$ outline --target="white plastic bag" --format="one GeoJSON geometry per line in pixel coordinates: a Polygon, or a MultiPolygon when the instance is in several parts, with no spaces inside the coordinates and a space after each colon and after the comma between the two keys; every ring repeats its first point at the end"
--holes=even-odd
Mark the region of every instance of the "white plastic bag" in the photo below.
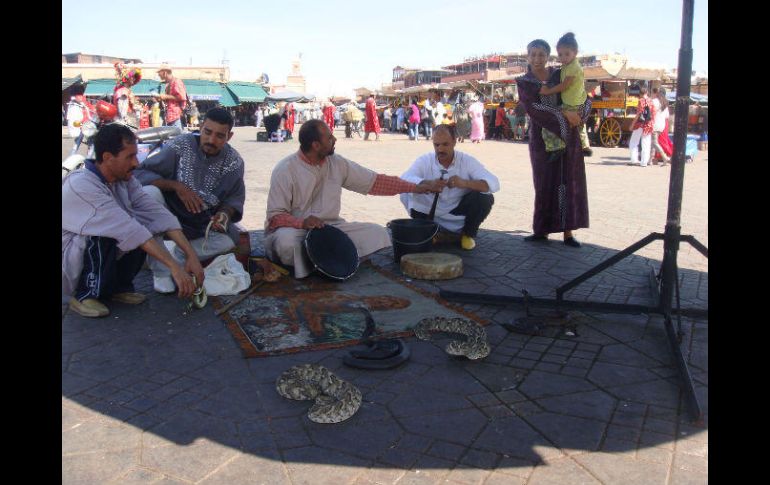
{"type": "Polygon", "coordinates": [[[251,280],[250,275],[244,269],[241,263],[237,261],[234,254],[230,253],[218,256],[204,269],[204,285],[207,295],[213,296],[226,295],[234,295],[250,287],[251,280]]]}

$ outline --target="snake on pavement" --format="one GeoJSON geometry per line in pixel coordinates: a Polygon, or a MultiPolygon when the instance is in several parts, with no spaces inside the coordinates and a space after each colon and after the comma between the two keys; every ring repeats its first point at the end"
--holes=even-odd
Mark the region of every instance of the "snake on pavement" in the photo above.
{"type": "Polygon", "coordinates": [[[312,421],[318,423],[338,423],[346,420],[354,415],[362,404],[362,394],[354,385],[337,377],[326,368],[317,364],[304,364],[292,367],[282,373],[276,381],[276,390],[283,397],[294,400],[316,400],[308,412],[308,418],[312,421]]]}
{"type": "Polygon", "coordinates": [[[487,338],[485,330],[477,323],[467,319],[459,318],[435,317],[421,319],[413,329],[415,334],[420,340],[430,340],[431,332],[442,332],[460,334],[466,336],[466,340],[452,340],[445,348],[445,353],[455,356],[464,356],[472,360],[480,359],[486,357],[491,351],[487,338]]]}

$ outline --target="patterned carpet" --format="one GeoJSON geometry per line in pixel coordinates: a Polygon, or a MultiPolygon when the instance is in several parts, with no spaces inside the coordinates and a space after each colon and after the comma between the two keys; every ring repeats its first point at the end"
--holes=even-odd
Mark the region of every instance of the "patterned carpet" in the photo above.
{"type": "MultiPolygon", "coordinates": [[[[354,276],[343,282],[328,280],[314,274],[301,280],[284,277],[275,283],[266,283],[245,299],[220,316],[224,320],[246,357],[258,357],[311,350],[344,347],[358,344],[366,325],[366,318],[360,307],[368,309],[375,321],[376,337],[389,338],[412,336],[411,328],[424,318],[439,316],[470,318],[482,324],[486,322],[456,306],[437,300],[435,296],[409,285],[398,276],[386,272],[367,262],[362,265],[354,276]]],[[[233,300],[235,296],[211,297],[217,310],[233,300]]]]}

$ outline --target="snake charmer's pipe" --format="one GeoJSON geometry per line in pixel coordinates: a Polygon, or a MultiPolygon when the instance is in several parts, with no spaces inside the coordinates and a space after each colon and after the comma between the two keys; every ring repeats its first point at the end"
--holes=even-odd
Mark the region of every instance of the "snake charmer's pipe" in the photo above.
{"type": "MultiPolygon", "coordinates": [[[[430,212],[428,216],[428,220],[433,220],[437,206],[438,199],[441,192],[437,192],[434,197],[434,198],[430,212]]],[[[441,176],[439,180],[443,180],[444,175],[445,175],[449,172],[443,168],[441,171],[441,176]]]]}

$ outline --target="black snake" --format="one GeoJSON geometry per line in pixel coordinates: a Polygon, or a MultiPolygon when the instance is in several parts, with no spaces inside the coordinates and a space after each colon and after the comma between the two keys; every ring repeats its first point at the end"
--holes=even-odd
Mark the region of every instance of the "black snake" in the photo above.
{"type": "Polygon", "coordinates": [[[305,364],[292,367],[282,373],[276,381],[276,390],[283,397],[294,400],[316,400],[308,412],[308,418],[312,421],[318,423],[338,423],[346,420],[354,415],[361,405],[362,399],[361,393],[355,386],[348,382],[340,379],[323,366],[316,364],[305,364]]]}
{"type": "Polygon", "coordinates": [[[434,317],[421,319],[413,329],[416,336],[422,340],[430,340],[431,332],[443,332],[459,334],[466,336],[466,340],[452,340],[445,348],[446,353],[455,356],[464,356],[472,360],[480,359],[485,357],[489,354],[491,350],[487,340],[486,332],[480,325],[470,320],[459,318],[434,317]]]}

